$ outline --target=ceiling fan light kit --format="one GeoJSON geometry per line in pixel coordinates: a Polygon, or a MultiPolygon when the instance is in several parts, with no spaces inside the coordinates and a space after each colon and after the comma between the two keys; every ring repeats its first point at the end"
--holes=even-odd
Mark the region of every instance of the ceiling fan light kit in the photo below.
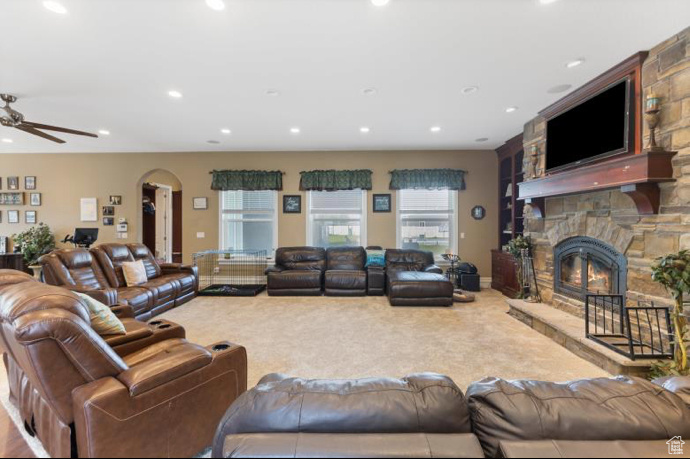
{"type": "Polygon", "coordinates": [[[28,133],[63,145],[65,141],[52,135],[48,134],[42,131],[54,131],[69,134],[85,136],[96,138],[99,137],[95,134],[82,131],[27,121],[23,114],[13,109],[10,105],[17,101],[17,97],[7,94],[0,94],[0,99],[5,103],[4,107],[0,107],[0,109],[6,113],[0,116],[0,125],[11,128],[15,128],[28,133]]]}

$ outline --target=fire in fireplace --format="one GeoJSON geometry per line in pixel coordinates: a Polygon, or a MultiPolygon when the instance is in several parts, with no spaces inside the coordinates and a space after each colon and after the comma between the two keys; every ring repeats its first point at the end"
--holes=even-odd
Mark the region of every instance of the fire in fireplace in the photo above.
{"type": "Polygon", "coordinates": [[[587,293],[595,293],[611,295],[616,294],[625,295],[626,287],[627,260],[623,255],[607,244],[599,240],[587,237],[576,237],[565,240],[555,248],[554,259],[556,272],[555,277],[555,291],[577,299],[584,300],[587,293]]]}

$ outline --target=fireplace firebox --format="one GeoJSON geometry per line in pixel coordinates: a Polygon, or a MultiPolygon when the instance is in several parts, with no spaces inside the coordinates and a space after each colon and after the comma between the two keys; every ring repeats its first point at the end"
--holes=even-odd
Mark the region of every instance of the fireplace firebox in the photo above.
{"type": "Polygon", "coordinates": [[[587,294],[620,295],[626,296],[626,286],[627,262],[625,256],[607,244],[599,240],[587,237],[576,237],[565,240],[556,247],[554,253],[555,279],[555,291],[562,294],[584,301],[587,294]]]}

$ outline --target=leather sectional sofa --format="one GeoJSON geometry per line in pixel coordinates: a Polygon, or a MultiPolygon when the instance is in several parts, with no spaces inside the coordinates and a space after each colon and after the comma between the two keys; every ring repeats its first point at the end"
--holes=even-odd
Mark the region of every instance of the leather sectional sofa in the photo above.
{"type": "MultiPolygon", "coordinates": [[[[625,377],[557,383],[530,381],[507,381],[491,378],[472,384],[465,396],[449,377],[432,374],[411,375],[401,380],[377,379],[346,381],[317,381],[292,378],[274,374],[264,377],[256,387],[245,393],[230,407],[219,426],[214,440],[213,458],[284,457],[649,457],[668,457],[668,441],[675,437],[690,438],[690,407],[678,394],[645,380],[625,377]]],[[[676,378],[675,388],[682,387],[690,378],[676,378]]]]}
{"type": "Polygon", "coordinates": [[[136,319],[147,320],[170,309],[181,305],[193,299],[198,294],[198,273],[196,267],[171,263],[159,264],[144,244],[104,244],[90,250],[82,249],[60,249],[42,257],[39,261],[43,269],[43,275],[46,283],[85,293],[110,306],[118,304],[127,304],[133,308],[136,319]],[[121,267],[124,262],[131,262],[141,260],[146,268],[148,280],[145,284],[135,287],[127,287],[121,267]]]}
{"type": "MultiPolygon", "coordinates": [[[[243,347],[224,342],[204,347],[186,341],[184,328],[167,321],[137,322],[129,305],[115,306],[127,330],[127,335],[100,336],[92,329],[88,306],[70,290],[37,282],[31,276],[17,271],[0,270],[0,346],[9,381],[10,400],[17,408],[27,430],[39,440],[51,457],[194,457],[211,444],[213,433],[226,408],[247,388],[247,355],[243,347]]],[[[79,265],[88,266],[87,257],[81,253],[79,265]]]]}
{"type": "Polygon", "coordinates": [[[385,267],[366,267],[367,252],[361,247],[335,247],[327,249],[312,247],[286,247],[277,249],[275,257],[275,265],[266,270],[269,295],[276,296],[320,295],[324,293],[329,296],[351,296],[382,295],[388,292],[390,303],[395,306],[451,306],[453,302],[453,285],[443,274],[442,269],[435,265],[433,254],[427,251],[391,249],[386,251],[385,267]]]}

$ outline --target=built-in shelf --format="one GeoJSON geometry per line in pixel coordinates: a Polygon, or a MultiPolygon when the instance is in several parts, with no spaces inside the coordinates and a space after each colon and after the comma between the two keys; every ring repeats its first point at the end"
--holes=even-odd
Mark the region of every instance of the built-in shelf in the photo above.
{"type": "Polygon", "coordinates": [[[659,210],[660,196],[659,183],[674,181],[672,159],[676,152],[658,151],[646,151],[639,154],[629,155],[566,171],[542,178],[518,183],[519,193],[518,199],[532,206],[534,216],[540,218],[545,216],[544,200],[548,197],[561,196],[613,189],[618,189],[632,198],[640,214],[645,215],[656,214],[659,210]]]}

